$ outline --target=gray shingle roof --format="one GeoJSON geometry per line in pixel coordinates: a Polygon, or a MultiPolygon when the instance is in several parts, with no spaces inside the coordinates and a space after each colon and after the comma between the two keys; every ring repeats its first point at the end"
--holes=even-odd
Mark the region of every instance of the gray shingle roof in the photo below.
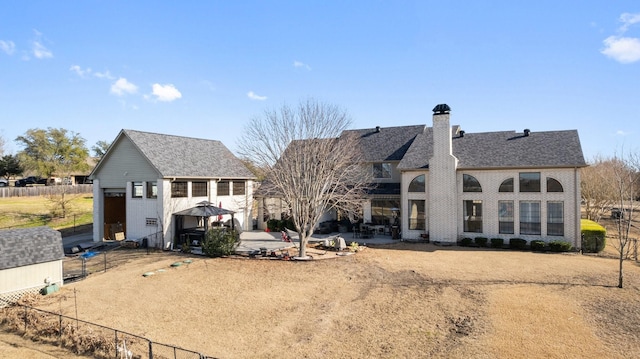
{"type": "Polygon", "coordinates": [[[61,234],[57,231],[45,226],[30,228],[0,230],[0,270],[53,261],[64,259],[64,254],[61,234]]]}
{"type": "Polygon", "coordinates": [[[219,141],[145,132],[132,130],[121,130],[128,137],[140,151],[160,173],[164,177],[196,177],[211,178],[215,177],[232,178],[254,178],[254,176],[238,158],[219,141]]]}
{"type": "Polygon", "coordinates": [[[413,125],[411,126],[385,127],[380,127],[378,132],[376,128],[348,130],[344,131],[341,136],[346,134],[355,133],[360,137],[360,141],[365,158],[365,161],[370,162],[393,161],[400,161],[413,142],[415,138],[425,130],[425,125],[413,125]]]}
{"type": "MultiPolygon", "coordinates": [[[[453,137],[453,155],[459,159],[458,168],[531,168],[554,167],[582,167],[586,166],[577,130],[564,130],[562,131],[530,132],[529,136],[513,131],[509,131],[478,133],[465,133],[463,137],[457,136],[453,137]]],[[[404,170],[409,169],[428,168],[428,162],[433,153],[432,128],[427,128],[424,134],[419,136],[408,151],[398,168],[404,170]]]]}

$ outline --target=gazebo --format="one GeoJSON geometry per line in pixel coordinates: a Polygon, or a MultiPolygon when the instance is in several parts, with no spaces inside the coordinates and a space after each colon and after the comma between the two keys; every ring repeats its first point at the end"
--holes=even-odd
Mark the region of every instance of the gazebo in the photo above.
{"type": "Polygon", "coordinates": [[[230,210],[215,206],[210,201],[201,201],[194,207],[173,213],[176,218],[176,233],[179,240],[179,244],[183,244],[185,240],[189,240],[193,239],[202,241],[209,228],[209,217],[216,217],[220,218],[224,215],[231,215],[231,229],[234,230],[235,226],[234,216],[235,212],[230,210]],[[185,217],[194,217],[198,218],[198,225],[201,220],[204,225],[186,228],[184,227],[185,217]]]}

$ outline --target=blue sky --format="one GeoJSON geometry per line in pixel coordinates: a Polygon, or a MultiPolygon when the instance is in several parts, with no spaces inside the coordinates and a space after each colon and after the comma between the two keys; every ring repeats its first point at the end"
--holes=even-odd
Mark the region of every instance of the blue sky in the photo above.
{"type": "Polygon", "coordinates": [[[639,1],[545,1],[178,1],[8,1],[0,2],[0,135],[6,140],[5,152],[14,153],[21,149],[14,140],[31,128],[63,127],[84,137],[89,148],[99,140],[112,141],[122,128],[220,140],[234,152],[239,135],[251,118],[271,109],[312,97],[344,107],[353,119],[353,128],[422,124],[430,125],[433,106],[446,102],[452,109],[452,124],[459,124],[467,132],[578,129],[587,160],[598,154],[608,156],[621,149],[636,150],[640,139],[640,9],[639,1]]]}

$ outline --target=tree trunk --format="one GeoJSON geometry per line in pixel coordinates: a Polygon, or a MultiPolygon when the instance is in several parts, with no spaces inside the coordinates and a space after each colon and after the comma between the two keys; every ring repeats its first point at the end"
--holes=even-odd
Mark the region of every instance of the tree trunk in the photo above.
{"type": "Polygon", "coordinates": [[[618,284],[618,288],[623,288],[623,277],[624,279],[623,266],[624,258],[623,254],[623,250],[620,251],[619,264],[619,273],[618,284]]]}
{"type": "Polygon", "coordinates": [[[302,258],[306,258],[306,240],[302,237],[304,236],[300,235],[299,247],[299,257],[302,258]]]}

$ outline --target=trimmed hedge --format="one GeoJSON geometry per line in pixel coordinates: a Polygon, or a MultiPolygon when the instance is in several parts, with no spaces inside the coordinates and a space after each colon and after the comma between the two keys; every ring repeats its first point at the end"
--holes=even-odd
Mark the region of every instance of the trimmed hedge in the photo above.
{"type": "Polygon", "coordinates": [[[570,251],[572,247],[571,243],[563,241],[553,241],[549,243],[549,247],[551,251],[556,252],[565,252],[570,251]]]}
{"type": "Polygon", "coordinates": [[[460,242],[460,246],[468,247],[469,246],[473,243],[473,240],[471,238],[467,237],[463,238],[462,238],[460,242]]]}
{"type": "Polygon", "coordinates": [[[475,239],[474,240],[476,245],[480,247],[485,247],[487,246],[488,238],[484,237],[475,237],[475,239]]]}
{"type": "Polygon", "coordinates": [[[588,253],[597,253],[601,251],[605,248],[606,244],[606,229],[599,224],[593,221],[585,219],[582,219],[581,222],[582,246],[582,251],[588,253]]]}
{"type": "Polygon", "coordinates": [[[530,244],[531,250],[534,251],[544,251],[546,248],[546,242],[545,242],[541,240],[532,240],[530,244]]]}
{"type": "Polygon", "coordinates": [[[509,241],[509,248],[512,249],[517,249],[521,250],[526,249],[527,245],[527,241],[525,239],[517,238],[511,238],[509,241]]]}
{"type": "Polygon", "coordinates": [[[504,243],[504,239],[500,238],[491,238],[491,247],[494,248],[503,248],[504,243]]]}

